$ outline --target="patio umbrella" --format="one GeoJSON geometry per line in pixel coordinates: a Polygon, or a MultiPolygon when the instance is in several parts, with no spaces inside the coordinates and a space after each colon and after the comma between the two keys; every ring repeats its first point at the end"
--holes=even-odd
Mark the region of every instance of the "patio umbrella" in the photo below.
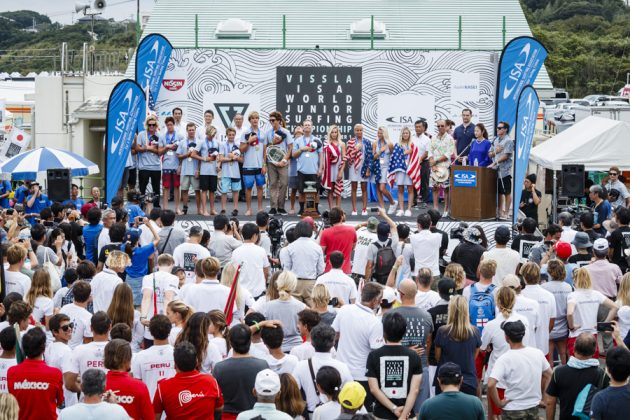
{"type": "Polygon", "coordinates": [[[18,154],[0,165],[0,172],[7,177],[10,173],[12,180],[36,180],[38,175],[45,177],[47,169],[53,169],[70,168],[73,177],[79,177],[100,172],[98,166],[94,163],[77,154],[68,151],[45,147],[41,147],[18,154]]]}

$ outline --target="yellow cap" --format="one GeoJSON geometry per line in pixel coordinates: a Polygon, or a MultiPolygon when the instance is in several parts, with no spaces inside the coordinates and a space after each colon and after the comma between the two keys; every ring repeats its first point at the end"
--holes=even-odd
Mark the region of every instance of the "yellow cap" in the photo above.
{"type": "Polygon", "coordinates": [[[351,381],[346,383],[342,388],[339,394],[338,398],[340,403],[344,408],[351,409],[356,409],[360,408],[363,404],[366,396],[366,392],[363,386],[359,383],[355,381],[351,381]]]}

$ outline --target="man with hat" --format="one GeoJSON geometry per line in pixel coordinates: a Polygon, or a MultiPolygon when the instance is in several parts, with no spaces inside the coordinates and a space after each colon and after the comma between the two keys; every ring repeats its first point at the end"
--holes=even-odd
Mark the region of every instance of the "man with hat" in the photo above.
{"type": "Polygon", "coordinates": [[[421,408],[419,418],[429,420],[455,419],[462,420],[481,420],[486,418],[479,398],[460,392],[460,387],[463,380],[461,369],[456,363],[449,362],[442,365],[438,372],[438,382],[441,389],[442,393],[424,403],[421,408]]]}
{"type": "Polygon", "coordinates": [[[377,229],[379,221],[376,217],[372,216],[366,222],[357,226],[360,226],[356,233],[357,237],[352,260],[352,276],[357,284],[359,283],[360,279],[365,278],[369,247],[378,238],[377,233],[377,229]]]}
{"type": "Polygon", "coordinates": [[[472,227],[467,227],[463,233],[463,241],[460,242],[452,252],[451,262],[461,264],[464,269],[467,278],[474,281],[478,281],[477,273],[477,269],[482,256],[486,249],[481,245],[482,241],[481,235],[477,229],[472,227]]]}
{"type": "MultiPolygon", "coordinates": [[[[36,182],[32,182],[30,186],[29,196],[26,199],[25,215],[30,215],[39,216],[39,214],[43,209],[52,205],[52,201],[48,197],[47,195],[42,192],[40,184],[36,182]]],[[[33,217],[28,218],[29,223],[34,224],[35,220],[36,219],[33,217]]]]}
{"type": "Polygon", "coordinates": [[[519,207],[520,209],[526,216],[531,218],[538,222],[538,206],[541,201],[542,193],[536,189],[536,182],[537,178],[536,174],[529,174],[524,180],[519,207]]]}
{"type": "Polygon", "coordinates": [[[538,419],[538,407],[542,400],[542,392],[551,377],[552,371],[548,362],[541,350],[531,347],[527,347],[522,343],[526,328],[521,320],[512,322],[505,322],[502,327],[504,331],[506,340],[511,349],[498,358],[492,370],[488,383],[488,395],[496,406],[503,408],[502,415],[503,420],[518,419],[538,419]],[[498,396],[497,385],[498,381],[505,385],[505,398],[501,401],[498,396]]]}
{"type": "Polygon", "coordinates": [[[530,217],[526,217],[520,224],[520,233],[514,237],[512,241],[511,248],[519,253],[521,257],[521,262],[526,262],[532,250],[544,240],[541,236],[536,234],[536,230],[538,226],[537,221],[530,217]]]}
{"type": "Polygon", "coordinates": [[[265,369],[257,373],[254,388],[252,391],[257,400],[253,409],[242,412],[238,415],[237,420],[263,419],[268,420],[291,420],[291,416],[276,409],[275,400],[277,395],[281,389],[280,379],[278,374],[269,369],[265,369]]]}
{"type": "Polygon", "coordinates": [[[358,382],[354,381],[350,381],[345,383],[340,392],[338,398],[341,408],[340,416],[338,416],[336,420],[348,420],[352,419],[359,409],[362,407],[366,397],[366,392],[363,386],[358,382]]]}
{"type": "Polygon", "coordinates": [[[622,274],[621,269],[615,264],[609,262],[607,258],[609,254],[609,244],[606,239],[600,238],[595,241],[593,245],[593,252],[596,260],[584,267],[588,270],[592,280],[593,289],[599,291],[611,300],[616,300],[617,290],[621,280],[622,274]]]}
{"type": "Polygon", "coordinates": [[[592,253],[592,247],[593,245],[589,237],[588,233],[581,231],[577,232],[571,244],[576,248],[577,252],[576,254],[570,256],[567,261],[571,264],[577,264],[578,268],[591,262],[593,254],[592,253]]]}
{"type": "Polygon", "coordinates": [[[450,299],[450,297],[456,295],[456,284],[454,280],[447,277],[445,277],[438,281],[438,291],[440,298],[436,305],[426,311],[431,315],[433,325],[428,358],[429,368],[429,375],[430,395],[431,397],[435,396],[435,389],[432,385],[437,369],[438,362],[435,356],[435,347],[434,343],[435,337],[439,328],[447,324],[448,318],[448,306],[450,299]]]}
{"type": "Polygon", "coordinates": [[[516,251],[507,247],[507,244],[511,237],[511,229],[506,225],[501,225],[496,228],[494,237],[496,244],[495,248],[489,251],[483,252],[482,260],[489,259],[495,260],[497,264],[496,273],[493,279],[493,283],[498,286],[506,275],[511,274],[515,274],[520,261],[520,254],[516,251]]]}
{"type": "Polygon", "coordinates": [[[565,266],[565,270],[567,274],[566,281],[573,287],[573,270],[578,266],[568,263],[568,260],[571,256],[573,252],[573,248],[570,243],[562,241],[557,241],[553,246],[541,259],[541,273],[547,275],[547,264],[549,260],[555,258],[561,261],[565,266]]]}
{"type": "Polygon", "coordinates": [[[379,216],[383,217],[386,221],[380,221],[377,227],[377,240],[372,242],[368,249],[367,263],[365,273],[366,281],[373,280],[385,285],[390,272],[395,262],[396,258],[394,250],[398,248],[398,235],[396,225],[383,208],[379,208],[378,211],[379,216]]]}

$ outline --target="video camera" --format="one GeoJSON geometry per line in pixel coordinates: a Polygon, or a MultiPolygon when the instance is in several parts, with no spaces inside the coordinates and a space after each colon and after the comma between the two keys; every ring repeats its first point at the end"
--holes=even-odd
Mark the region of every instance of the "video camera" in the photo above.
{"type": "Polygon", "coordinates": [[[281,244],[282,238],[284,233],[282,228],[283,226],[283,220],[275,217],[271,217],[269,221],[268,228],[268,233],[273,247],[277,247],[281,244]]]}
{"type": "Polygon", "coordinates": [[[463,232],[468,228],[468,224],[464,222],[460,222],[458,226],[450,230],[450,239],[456,239],[462,241],[463,239],[463,232]]]}

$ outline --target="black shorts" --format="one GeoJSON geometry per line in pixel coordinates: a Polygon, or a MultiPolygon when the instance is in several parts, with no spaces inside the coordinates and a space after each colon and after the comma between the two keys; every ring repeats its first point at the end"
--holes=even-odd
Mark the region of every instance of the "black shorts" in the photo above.
{"type": "Polygon", "coordinates": [[[506,195],[511,194],[512,188],[512,177],[513,176],[509,175],[507,176],[502,178],[498,178],[497,181],[497,188],[498,194],[502,195],[506,195]]]}
{"type": "Polygon", "coordinates": [[[205,191],[216,192],[217,188],[217,181],[218,177],[215,175],[200,175],[199,178],[199,187],[201,191],[205,191]]]}
{"type": "Polygon", "coordinates": [[[308,181],[315,181],[315,187],[318,192],[320,188],[320,184],[318,176],[315,174],[304,174],[300,172],[297,173],[298,181],[298,189],[300,193],[303,193],[306,186],[305,182],[308,181]]]}

